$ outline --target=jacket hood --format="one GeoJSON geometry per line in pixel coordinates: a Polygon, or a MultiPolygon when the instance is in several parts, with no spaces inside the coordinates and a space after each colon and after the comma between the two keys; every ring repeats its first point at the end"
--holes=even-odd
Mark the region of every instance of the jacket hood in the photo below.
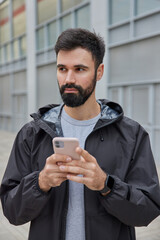
{"type": "MultiPolygon", "coordinates": [[[[38,110],[38,113],[35,113],[31,114],[31,116],[38,125],[51,135],[53,136],[49,130],[48,132],[48,127],[49,125],[51,129],[56,131],[56,134],[59,136],[63,136],[62,130],[61,129],[60,120],[61,112],[63,108],[64,104],[59,105],[55,104],[51,104],[43,107],[38,110]]],[[[100,99],[96,101],[100,104],[101,108],[101,116],[94,129],[96,129],[102,127],[107,124],[110,124],[119,120],[123,117],[123,111],[122,107],[118,104],[114,102],[112,102],[106,99],[100,99]]]]}
{"type": "MultiPolygon", "coordinates": [[[[118,104],[114,102],[110,101],[106,99],[100,99],[96,101],[100,104],[101,108],[101,119],[106,120],[112,119],[116,119],[122,116],[123,116],[123,111],[122,107],[118,104]]],[[[36,115],[44,120],[49,122],[50,121],[54,122],[54,118],[56,122],[57,116],[59,119],[64,104],[59,105],[57,104],[49,104],[51,105],[47,105],[39,109],[37,114],[36,115]]],[[[31,114],[31,115],[34,119],[35,115],[35,114],[31,114]]]]}

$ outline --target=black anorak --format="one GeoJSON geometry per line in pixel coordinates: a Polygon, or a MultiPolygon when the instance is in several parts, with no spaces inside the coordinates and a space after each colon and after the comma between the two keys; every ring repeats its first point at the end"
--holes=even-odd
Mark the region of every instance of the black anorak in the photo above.
{"type": "MultiPolygon", "coordinates": [[[[114,178],[114,185],[112,190],[107,196],[103,196],[97,191],[93,191],[84,186],[85,221],[86,240],[135,240],[135,234],[134,227],[147,225],[160,214],[160,191],[156,169],[152,154],[148,133],[136,122],[124,116],[122,108],[118,104],[104,100],[100,100],[101,110],[101,117],[98,121],[93,131],[87,138],[85,144],[85,149],[96,158],[98,163],[103,170],[114,178]]],[[[58,187],[53,188],[47,193],[42,192],[38,185],[38,180],[39,172],[43,169],[47,157],[53,154],[52,139],[56,136],[63,136],[60,121],[60,117],[62,106],[53,105],[49,105],[40,109],[37,114],[32,114],[34,120],[24,126],[17,135],[1,185],[1,198],[4,214],[12,224],[17,225],[23,224],[31,221],[31,225],[29,235],[29,240],[48,240],[52,239],[57,240],[65,239],[65,228],[68,203],[68,181],[66,181],[58,187]],[[44,120],[44,114],[53,108],[52,122],[44,120]]]]}

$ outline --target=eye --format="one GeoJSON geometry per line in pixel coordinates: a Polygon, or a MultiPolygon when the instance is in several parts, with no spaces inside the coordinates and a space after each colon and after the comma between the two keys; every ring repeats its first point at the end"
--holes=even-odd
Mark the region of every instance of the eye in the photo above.
{"type": "Polygon", "coordinates": [[[76,68],[76,71],[80,72],[85,71],[85,69],[78,67],[80,68],[76,68]]]}
{"type": "Polygon", "coordinates": [[[57,69],[61,72],[65,72],[66,70],[66,68],[62,67],[61,67],[57,69]]]}

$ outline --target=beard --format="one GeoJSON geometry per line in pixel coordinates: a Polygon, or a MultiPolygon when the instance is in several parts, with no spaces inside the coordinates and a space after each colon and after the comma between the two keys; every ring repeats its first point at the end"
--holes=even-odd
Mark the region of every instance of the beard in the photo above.
{"type": "Polygon", "coordinates": [[[81,86],[73,84],[66,84],[60,87],[59,85],[59,87],[61,96],[63,101],[66,106],[71,107],[77,107],[82,105],[86,102],[93,92],[95,88],[96,84],[96,77],[97,73],[95,73],[94,78],[92,80],[91,84],[85,89],[84,90],[81,86]],[[74,88],[79,91],[77,92],[79,93],[65,93],[65,89],[68,88],[74,88]]]}

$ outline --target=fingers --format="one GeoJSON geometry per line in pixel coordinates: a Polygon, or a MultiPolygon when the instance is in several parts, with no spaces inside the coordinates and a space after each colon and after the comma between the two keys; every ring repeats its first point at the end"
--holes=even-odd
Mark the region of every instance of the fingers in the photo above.
{"type": "Polygon", "coordinates": [[[91,175],[96,171],[97,165],[96,159],[85,150],[81,149],[83,148],[78,147],[77,149],[76,147],[76,151],[81,157],[81,159],[79,160],[73,160],[70,162],[58,162],[57,165],[58,165],[61,172],[64,172],[76,175],[82,175],[84,176],[95,177],[91,175]]]}
{"type": "Polygon", "coordinates": [[[56,187],[60,186],[63,182],[67,180],[67,177],[60,176],[62,177],[58,176],[57,178],[51,179],[49,181],[49,186],[52,187],[56,187]]]}
{"type": "Polygon", "coordinates": [[[68,179],[77,182],[84,184],[91,189],[95,190],[99,189],[100,184],[104,182],[102,178],[102,182],[101,179],[102,171],[97,163],[96,159],[90,154],[85,150],[80,147],[76,148],[76,152],[80,155],[80,160],[75,160],[70,157],[66,155],[56,154],[54,154],[47,158],[45,166],[41,173],[43,173],[41,175],[40,182],[43,189],[47,190],[51,187],[55,187],[58,186],[64,181],[68,179]]]}
{"type": "Polygon", "coordinates": [[[51,187],[56,187],[61,185],[61,183],[65,181],[66,179],[67,181],[67,177],[66,173],[55,173],[49,174],[44,170],[42,170],[39,175],[38,182],[39,186],[42,191],[47,192],[49,191],[51,187]]]}
{"type": "Polygon", "coordinates": [[[65,163],[63,163],[59,165],[61,171],[69,172],[73,172],[74,174],[74,170],[75,168],[75,173],[77,173],[82,174],[82,170],[84,175],[85,174],[84,171],[87,170],[92,171],[94,172],[96,168],[96,164],[92,162],[86,162],[74,160],[70,163],[63,164],[65,163]]]}
{"type": "Polygon", "coordinates": [[[76,151],[81,157],[81,159],[79,160],[73,160],[69,163],[63,163],[59,165],[59,167],[60,171],[66,173],[67,175],[66,174],[67,179],[68,179],[75,182],[81,183],[85,185],[90,189],[92,190],[96,190],[96,191],[101,189],[104,187],[104,183],[106,178],[106,174],[101,168],[94,157],[85,150],[82,149],[78,147],[76,150],[76,151]]]}
{"type": "Polygon", "coordinates": [[[75,182],[85,184],[86,186],[86,183],[90,180],[86,177],[81,176],[77,175],[79,176],[67,174],[67,179],[75,182]]]}
{"type": "Polygon", "coordinates": [[[66,175],[68,174],[61,172],[57,163],[60,162],[64,164],[69,162],[73,160],[69,157],[70,156],[55,154],[54,154],[52,155],[46,159],[46,163],[44,169],[40,172],[39,177],[39,185],[42,190],[46,192],[52,187],[60,186],[61,183],[67,179],[66,175]]]}
{"type": "Polygon", "coordinates": [[[87,177],[81,176],[77,175],[79,176],[71,175],[73,174],[68,174],[67,177],[67,179],[75,182],[84,184],[85,185],[90,189],[93,190],[97,190],[95,191],[102,189],[98,187],[96,182],[98,181],[95,182],[94,178],[87,177]]]}
{"type": "Polygon", "coordinates": [[[52,155],[46,159],[46,164],[55,164],[59,162],[65,162],[63,163],[67,162],[65,163],[70,162],[72,161],[71,157],[70,157],[66,155],[56,154],[54,154],[52,155]]]}
{"type": "Polygon", "coordinates": [[[96,162],[96,159],[90,154],[85,150],[79,147],[78,148],[77,146],[76,151],[81,157],[83,157],[84,160],[88,162],[96,162]]]}
{"type": "Polygon", "coordinates": [[[61,172],[65,172],[67,174],[72,174],[76,176],[77,175],[82,175],[87,177],[94,178],[94,174],[95,170],[94,172],[95,166],[91,163],[92,164],[87,164],[83,165],[84,163],[81,164],[84,166],[80,167],[82,166],[70,165],[60,165],[59,168],[61,172]]]}

